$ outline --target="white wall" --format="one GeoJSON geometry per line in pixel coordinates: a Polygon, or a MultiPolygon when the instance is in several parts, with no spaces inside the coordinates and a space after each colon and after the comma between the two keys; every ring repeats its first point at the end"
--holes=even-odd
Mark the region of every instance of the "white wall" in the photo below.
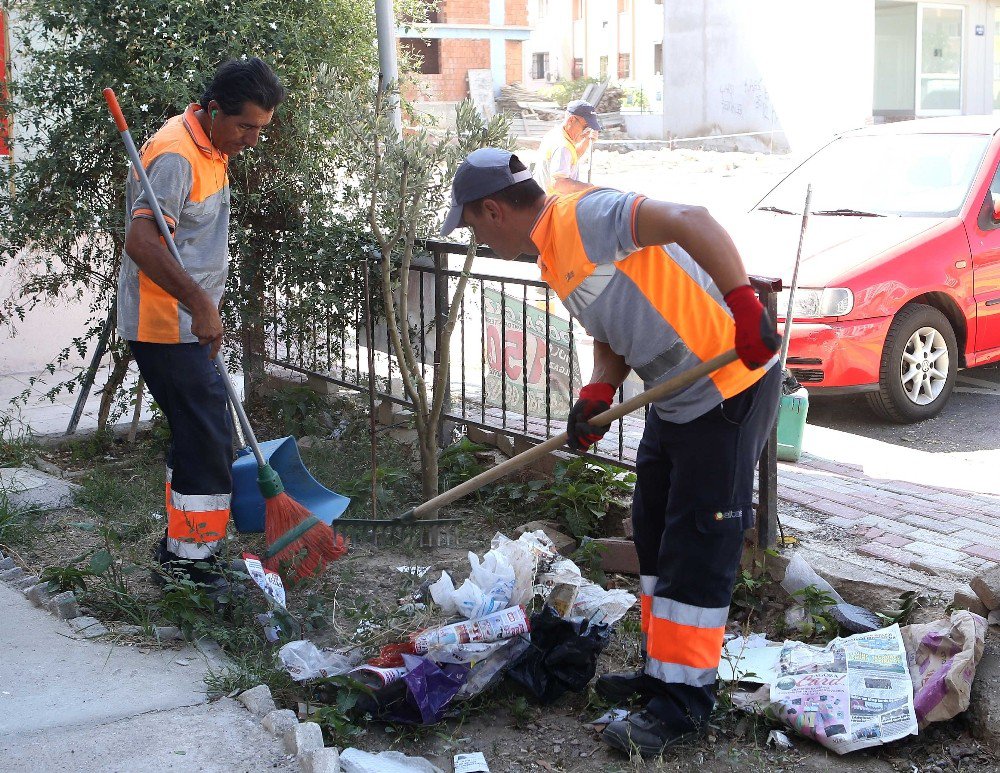
{"type": "Polygon", "coordinates": [[[699,3],[669,3],[664,5],[664,132],[681,136],[784,130],[775,136],[775,149],[782,146],[779,140],[795,151],[808,151],[835,134],[870,122],[873,96],[874,13],[872,0],[755,0],[705,0],[699,3]]]}

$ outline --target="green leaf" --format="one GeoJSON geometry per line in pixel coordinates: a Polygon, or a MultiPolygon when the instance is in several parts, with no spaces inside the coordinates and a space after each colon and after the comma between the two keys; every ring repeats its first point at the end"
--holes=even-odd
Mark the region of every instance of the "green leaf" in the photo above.
{"type": "Polygon", "coordinates": [[[99,550],[92,555],[89,568],[92,573],[96,575],[103,575],[109,568],[113,561],[113,556],[106,550],[99,550]]]}

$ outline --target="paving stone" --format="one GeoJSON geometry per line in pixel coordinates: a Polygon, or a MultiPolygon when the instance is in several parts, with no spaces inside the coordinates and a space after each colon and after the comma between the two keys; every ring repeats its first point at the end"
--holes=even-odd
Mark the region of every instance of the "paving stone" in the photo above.
{"type": "Polygon", "coordinates": [[[263,717],[277,708],[274,701],[269,688],[267,685],[259,685],[240,694],[237,699],[246,706],[249,711],[256,716],[263,717]]]}
{"type": "Polygon", "coordinates": [[[299,760],[302,773],[340,773],[341,769],[338,749],[330,747],[326,747],[322,749],[317,749],[300,756],[299,760]]]}
{"type": "Polygon", "coordinates": [[[38,583],[39,581],[39,576],[32,574],[24,574],[23,576],[13,581],[11,584],[15,587],[21,590],[24,590],[38,583]]]}
{"type": "Polygon", "coordinates": [[[881,530],[877,530],[881,533],[874,538],[876,542],[896,548],[902,548],[914,541],[898,534],[881,532],[881,530]]]}
{"type": "Polygon", "coordinates": [[[957,609],[963,609],[968,610],[985,618],[988,614],[989,610],[975,592],[970,585],[964,585],[957,589],[954,594],[952,606],[957,609]]]}
{"type": "Polygon", "coordinates": [[[1000,563],[1000,549],[991,546],[979,544],[975,544],[962,548],[962,551],[971,555],[986,559],[995,564],[1000,563]]]}
{"type": "Polygon", "coordinates": [[[953,563],[960,563],[967,556],[962,552],[935,544],[931,544],[920,541],[915,541],[906,546],[906,550],[915,554],[933,561],[946,564],[953,563]]]}
{"type": "Polygon", "coordinates": [[[1000,566],[977,575],[970,583],[971,587],[986,607],[990,610],[995,610],[1000,609],[1000,566]]]}
{"type": "Polygon", "coordinates": [[[79,611],[75,597],[72,591],[67,591],[53,596],[48,605],[50,612],[60,618],[68,620],[79,616],[79,611]]]}
{"type": "Polygon", "coordinates": [[[0,490],[4,491],[12,506],[19,509],[51,510],[73,506],[75,491],[80,487],[60,478],[32,468],[0,468],[0,490]]]}
{"type": "Polygon", "coordinates": [[[302,755],[323,748],[323,739],[321,726],[314,722],[302,722],[286,730],[283,737],[284,749],[289,754],[302,755]]]}
{"type": "Polygon", "coordinates": [[[864,544],[857,546],[857,552],[862,554],[881,559],[903,566],[909,566],[914,556],[902,550],[890,547],[877,542],[864,544]]]}
{"type": "Polygon", "coordinates": [[[298,723],[295,712],[289,709],[277,709],[270,712],[263,718],[262,723],[263,728],[271,734],[279,737],[283,737],[286,731],[298,723]]]}
{"type": "Polygon", "coordinates": [[[80,616],[68,620],[68,623],[73,630],[86,638],[95,638],[109,633],[108,629],[100,621],[95,618],[87,616],[80,616]]]}
{"type": "Polygon", "coordinates": [[[9,557],[0,558],[0,572],[4,572],[17,567],[13,559],[9,557]]]}
{"type": "Polygon", "coordinates": [[[154,634],[158,641],[162,642],[179,640],[183,640],[183,635],[179,627],[175,626],[156,626],[154,629],[154,634]]]}
{"type": "Polygon", "coordinates": [[[22,568],[14,566],[16,567],[0,572],[0,579],[8,583],[13,583],[27,574],[22,568]]]}
{"type": "Polygon", "coordinates": [[[51,597],[49,591],[48,582],[41,582],[31,586],[23,591],[25,596],[33,605],[40,607],[46,606],[51,597]]]}

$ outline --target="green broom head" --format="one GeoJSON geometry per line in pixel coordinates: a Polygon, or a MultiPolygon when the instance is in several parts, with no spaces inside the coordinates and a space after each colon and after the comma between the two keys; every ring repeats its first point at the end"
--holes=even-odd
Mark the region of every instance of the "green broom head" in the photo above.
{"type": "Polygon", "coordinates": [[[266,464],[259,467],[257,480],[259,489],[262,495],[266,499],[270,499],[276,497],[284,491],[284,487],[277,472],[270,465],[266,464]]]}

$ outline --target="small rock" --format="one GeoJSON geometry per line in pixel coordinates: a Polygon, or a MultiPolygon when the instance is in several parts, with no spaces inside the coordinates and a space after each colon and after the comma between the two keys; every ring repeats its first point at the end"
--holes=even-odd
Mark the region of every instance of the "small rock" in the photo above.
{"type": "Polygon", "coordinates": [[[553,748],[553,753],[557,754],[561,753],[561,746],[559,745],[554,745],[553,748]]]}
{"type": "Polygon", "coordinates": [[[177,665],[186,666],[190,665],[190,660],[186,658],[179,658],[174,661],[177,665]]]}
{"type": "Polygon", "coordinates": [[[327,747],[308,752],[300,757],[300,764],[302,773],[340,773],[341,769],[338,749],[327,747]]]}
{"type": "Polygon", "coordinates": [[[21,567],[14,566],[13,568],[7,569],[0,572],[0,580],[10,583],[13,583],[25,576],[25,572],[21,567]]]}
{"type": "Polygon", "coordinates": [[[50,599],[50,596],[47,582],[41,582],[24,589],[24,596],[34,605],[40,607],[44,607],[50,599]]]}
{"type": "Polygon", "coordinates": [[[297,444],[300,449],[310,449],[314,446],[316,442],[316,438],[309,436],[303,436],[297,439],[297,444]]]}
{"type": "Polygon", "coordinates": [[[68,620],[79,616],[79,611],[73,591],[66,591],[52,597],[48,605],[50,612],[60,618],[68,620]]]}
{"type": "Polygon", "coordinates": [[[95,638],[106,634],[110,631],[100,621],[95,618],[87,616],[80,616],[68,620],[68,623],[73,630],[86,638],[95,638]]]}
{"type": "Polygon", "coordinates": [[[245,691],[238,696],[238,700],[245,705],[250,712],[256,716],[262,717],[277,709],[268,685],[259,685],[249,690],[245,691]]]}
{"type": "Polygon", "coordinates": [[[116,628],[116,633],[129,636],[142,636],[145,630],[142,626],[136,625],[123,625],[116,628]]]}
{"type": "Polygon", "coordinates": [[[954,594],[952,605],[955,609],[962,609],[970,611],[982,617],[988,617],[989,610],[970,585],[965,585],[958,588],[954,594]]]}
{"type": "Polygon", "coordinates": [[[157,640],[161,642],[181,640],[183,637],[179,627],[175,626],[157,626],[154,630],[154,634],[157,640]]]}
{"type": "Polygon", "coordinates": [[[10,557],[4,557],[0,559],[0,572],[4,572],[16,567],[14,560],[10,557]]]}
{"type": "Polygon", "coordinates": [[[972,736],[978,741],[995,753],[1000,752],[1000,647],[994,641],[987,641],[983,656],[977,667],[971,690],[970,704],[966,716],[972,736]]]}
{"type": "Polygon", "coordinates": [[[694,761],[695,765],[699,767],[704,764],[704,754],[701,752],[697,752],[694,756],[694,761]]]}
{"type": "Polygon", "coordinates": [[[972,588],[984,605],[991,611],[1000,609],[1000,567],[996,567],[973,578],[970,584],[972,588]]]}
{"type": "Polygon", "coordinates": [[[29,574],[24,574],[23,576],[13,581],[11,584],[15,587],[21,590],[24,590],[39,582],[39,578],[37,575],[29,574]]]}
{"type": "Polygon", "coordinates": [[[967,757],[975,756],[979,751],[975,748],[958,744],[951,744],[948,749],[949,755],[954,762],[958,762],[967,757]]]}
{"type": "Polygon", "coordinates": [[[283,737],[287,730],[298,724],[298,720],[294,711],[287,709],[277,709],[268,713],[262,720],[262,725],[265,730],[275,736],[283,737]]]}
{"type": "Polygon", "coordinates": [[[301,755],[323,748],[323,739],[321,726],[314,722],[302,722],[286,730],[283,738],[285,751],[290,754],[301,755]]]}

